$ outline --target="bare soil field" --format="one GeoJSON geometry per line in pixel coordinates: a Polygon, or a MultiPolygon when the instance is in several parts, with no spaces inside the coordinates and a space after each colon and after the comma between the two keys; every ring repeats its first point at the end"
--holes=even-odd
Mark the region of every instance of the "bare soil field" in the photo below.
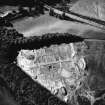
{"type": "Polygon", "coordinates": [[[20,32],[24,34],[24,36],[28,37],[29,36],[34,36],[41,35],[47,33],[56,33],[56,32],[60,33],[64,33],[68,32],[68,33],[77,35],[82,36],[88,38],[94,38],[105,39],[105,34],[104,36],[105,30],[100,29],[96,27],[85,24],[77,23],[78,22],[66,21],[60,20],[50,16],[46,15],[43,15],[37,18],[32,17],[26,18],[19,20],[17,20],[17,21],[12,24],[14,24],[14,28],[15,28],[20,32]]]}

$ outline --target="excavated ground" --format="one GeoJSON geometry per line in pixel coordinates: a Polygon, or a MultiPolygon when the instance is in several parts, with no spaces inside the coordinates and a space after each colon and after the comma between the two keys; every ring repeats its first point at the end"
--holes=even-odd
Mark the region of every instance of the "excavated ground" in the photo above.
{"type": "MultiPolygon", "coordinates": [[[[57,45],[53,45],[48,48],[45,48],[47,47],[37,50],[21,50],[17,58],[18,64],[22,69],[25,72],[33,79],[51,91],[51,93],[56,94],[58,97],[67,102],[68,98],[70,99],[75,93],[75,91],[81,87],[81,81],[82,83],[85,77],[84,75],[86,74],[85,71],[86,64],[82,55],[83,54],[78,53],[76,48],[73,47],[77,47],[72,43],[67,45],[65,44],[63,44],[59,46],[57,45]],[[61,89],[64,88],[63,90],[61,89]]],[[[80,47],[85,47],[84,43],[77,43],[78,46],[79,44],[79,48],[81,49],[80,47]]]]}
{"type": "Polygon", "coordinates": [[[48,48],[45,47],[41,49],[37,50],[21,50],[17,58],[17,62],[24,72],[28,74],[34,81],[36,81],[49,90],[55,95],[61,99],[66,102],[69,100],[72,100],[72,97],[74,97],[78,94],[84,97],[89,100],[92,104],[95,100],[99,100],[102,99],[103,95],[98,96],[100,93],[97,92],[105,89],[105,81],[104,83],[105,77],[105,65],[104,67],[105,62],[105,58],[104,54],[105,50],[105,41],[95,40],[85,40],[84,42],[72,43],[65,45],[67,44],[57,45],[53,45],[48,48]],[[67,90],[67,94],[65,94],[66,92],[67,90]],[[63,90],[61,89],[64,88],[63,90]]]}

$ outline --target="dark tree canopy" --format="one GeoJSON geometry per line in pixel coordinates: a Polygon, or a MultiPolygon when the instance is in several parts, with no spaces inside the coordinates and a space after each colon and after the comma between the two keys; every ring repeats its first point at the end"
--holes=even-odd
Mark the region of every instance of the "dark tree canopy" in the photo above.
{"type": "MultiPolygon", "coordinates": [[[[60,0],[1,0],[0,3],[0,5],[14,5],[12,6],[17,5],[29,6],[33,6],[37,3],[35,2],[45,2],[46,4],[53,5],[57,3],[60,3],[62,1],[60,0]]],[[[65,0],[63,0],[63,1],[64,1],[65,0]]]]}
{"type": "Polygon", "coordinates": [[[29,6],[34,6],[34,4],[35,0],[0,0],[0,5],[10,5],[14,6],[18,5],[29,6]]]}

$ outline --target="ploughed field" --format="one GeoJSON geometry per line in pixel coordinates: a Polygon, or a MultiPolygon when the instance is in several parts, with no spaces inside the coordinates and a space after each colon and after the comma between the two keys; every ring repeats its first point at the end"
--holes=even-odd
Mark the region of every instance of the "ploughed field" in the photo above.
{"type": "Polygon", "coordinates": [[[46,88],[51,91],[51,93],[55,95],[62,100],[68,103],[73,101],[73,103],[77,104],[77,99],[80,105],[81,105],[82,101],[84,103],[88,103],[89,105],[100,99],[104,102],[103,98],[104,93],[100,94],[100,92],[104,91],[105,87],[105,81],[104,83],[105,75],[105,65],[104,67],[105,61],[105,57],[104,53],[105,49],[104,47],[105,45],[105,41],[95,40],[86,40],[83,42],[73,43],[67,44],[55,45],[51,45],[49,48],[45,47],[38,50],[21,50],[17,58],[17,62],[18,66],[22,68],[22,70],[26,73],[35,81],[39,83],[46,88]],[[80,95],[83,98],[79,98],[80,95]]]}

